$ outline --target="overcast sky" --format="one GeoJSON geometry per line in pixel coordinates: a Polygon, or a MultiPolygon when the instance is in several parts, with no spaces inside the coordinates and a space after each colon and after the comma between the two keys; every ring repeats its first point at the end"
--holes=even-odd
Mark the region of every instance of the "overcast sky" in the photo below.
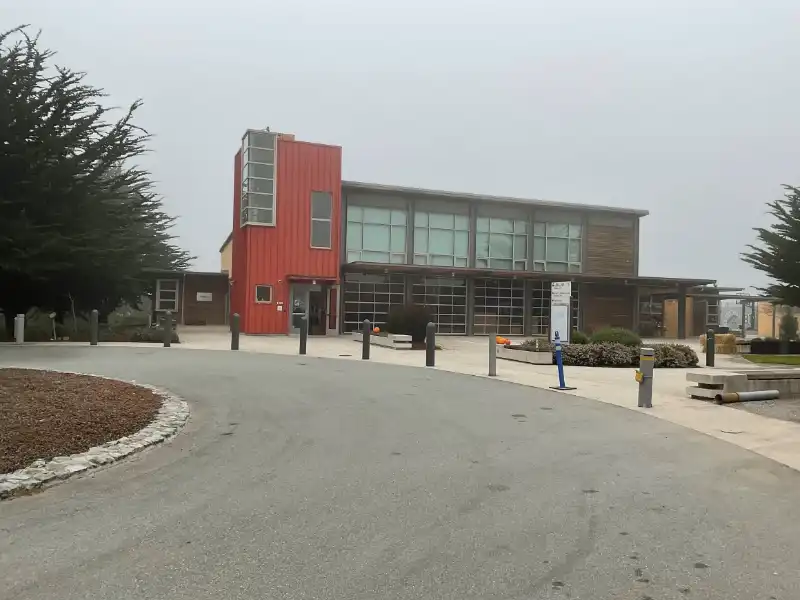
{"type": "Polygon", "coordinates": [[[181,245],[196,255],[195,269],[219,270],[218,248],[232,227],[233,161],[243,130],[267,126],[305,140],[342,145],[345,179],[647,209],[652,213],[642,221],[641,274],[716,278],[724,285],[754,285],[764,280],[739,260],[739,253],[753,238],[752,227],[766,222],[764,203],[781,195],[781,183],[799,185],[800,0],[404,0],[226,0],[135,0],[3,0],[0,21],[5,28],[24,23],[43,29],[42,42],[58,52],[58,63],[89,73],[89,82],[106,89],[115,105],[145,100],[137,122],[155,135],[145,166],[151,170],[169,211],[181,218],[176,229],[181,245]]]}

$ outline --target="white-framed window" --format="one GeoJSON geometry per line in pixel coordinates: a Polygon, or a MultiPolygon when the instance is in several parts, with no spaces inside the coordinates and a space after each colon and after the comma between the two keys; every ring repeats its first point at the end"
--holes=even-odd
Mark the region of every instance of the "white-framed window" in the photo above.
{"type": "Polygon", "coordinates": [[[255,287],[255,302],[261,304],[267,304],[272,303],[273,294],[272,285],[258,284],[255,287]]]}
{"type": "Polygon", "coordinates": [[[469,217],[465,215],[447,214],[419,211],[414,214],[414,264],[419,265],[449,266],[464,267],[468,266],[469,244],[469,217]]]}
{"type": "Polygon", "coordinates": [[[476,245],[476,267],[510,270],[527,270],[528,224],[525,219],[512,219],[492,217],[478,217],[477,222],[476,245]]]}
{"type": "Polygon", "coordinates": [[[242,180],[240,215],[240,225],[252,224],[275,226],[275,175],[276,163],[275,158],[277,134],[265,131],[249,131],[243,139],[242,154],[242,180]]]}
{"type": "Polygon", "coordinates": [[[542,223],[536,222],[534,226],[534,271],[581,273],[582,268],[581,259],[582,229],[580,225],[559,223],[542,223]]]}
{"type": "Polygon", "coordinates": [[[156,284],[155,311],[169,311],[176,312],[179,306],[178,302],[179,290],[179,279],[157,279],[156,284]]]}
{"type": "Polygon", "coordinates": [[[407,214],[404,210],[350,205],[347,209],[347,221],[346,238],[347,262],[353,262],[362,261],[366,262],[402,264],[406,262],[406,246],[407,214]]]}
{"type": "Polygon", "coordinates": [[[311,248],[322,249],[331,249],[332,215],[332,194],[328,192],[311,191],[311,221],[310,242],[311,248]]]}

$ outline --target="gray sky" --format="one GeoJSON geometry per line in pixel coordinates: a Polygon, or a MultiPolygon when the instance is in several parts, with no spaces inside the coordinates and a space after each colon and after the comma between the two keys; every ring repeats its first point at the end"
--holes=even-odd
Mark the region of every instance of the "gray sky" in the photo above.
{"type": "Polygon", "coordinates": [[[343,145],[345,179],[641,208],[652,211],[642,222],[642,275],[709,277],[728,285],[757,285],[764,279],[739,260],[739,253],[753,238],[752,226],[766,223],[764,203],[781,195],[780,183],[800,185],[798,157],[800,73],[800,3],[796,0],[483,0],[405,0],[247,0],[209,1],[6,0],[0,9],[3,27],[26,23],[43,30],[42,42],[59,53],[57,62],[89,73],[90,83],[105,88],[116,105],[145,99],[137,122],[156,136],[145,165],[152,171],[170,212],[181,217],[176,230],[181,244],[198,257],[195,269],[218,270],[218,248],[232,227],[232,159],[245,128],[270,126],[305,140],[343,145]],[[706,233],[712,223],[718,239],[709,243],[706,233]]]}

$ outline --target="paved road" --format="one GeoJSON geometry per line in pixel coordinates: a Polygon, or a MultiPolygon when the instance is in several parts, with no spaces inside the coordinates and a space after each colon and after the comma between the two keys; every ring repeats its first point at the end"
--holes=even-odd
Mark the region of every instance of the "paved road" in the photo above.
{"type": "Polygon", "coordinates": [[[345,361],[226,352],[107,348],[1,348],[0,364],[45,365],[136,379],[168,388],[190,400],[194,414],[183,433],[168,444],[87,477],[71,480],[35,496],[0,503],[0,599],[73,599],[432,599],[759,600],[800,598],[800,474],[733,446],[618,407],[504,383],[429,370],[345,361]]]}

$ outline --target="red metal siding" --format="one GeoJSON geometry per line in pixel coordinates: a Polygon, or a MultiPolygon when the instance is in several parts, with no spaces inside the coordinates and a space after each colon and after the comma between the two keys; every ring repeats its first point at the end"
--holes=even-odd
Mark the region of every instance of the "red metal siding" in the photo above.
{"type": "Polygon", "coordinates": [[[231,284],[231,296],[230,307],[231,313],[239,313],[243,324],[245,320],[247,309],[246,295],[247,280],[246,276],[247,270],[247,259],[246,228],[240,228],[241,174],[241,150],[236,153],[234,160],[234,176],[232,238],[232,271],[234,275],[231,284]]]}
{"type": "MultiPolygon", "coordinates": [[[[288,276],[311,279],[323,279],[338,282],[340,265],[341,205],[341,148],[282,139],[277,142],[276,209],[275,226],[246,226],[246,266],[247,292],[242,330],[247,333],[288,333],[289,290],[288,276]],[[311,213],[311,191],[329,192],[332,196],[332,222],[331,249],[313,249],[310,245],[311,213]],[[273,300],[271,304],[255,304],[254,289],[257,284],[273,285],[273,300]],[[282,301],[284,312],[276,310],[282,301]]],[[[241,267],[236,263],[235,270],[241,267]]]]}

